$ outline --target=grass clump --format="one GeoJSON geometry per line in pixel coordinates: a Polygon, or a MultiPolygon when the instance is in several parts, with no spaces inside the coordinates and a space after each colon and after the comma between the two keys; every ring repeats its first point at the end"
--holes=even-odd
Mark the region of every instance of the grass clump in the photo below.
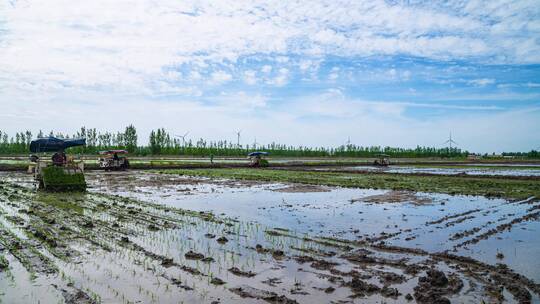
{"type": "Polygon", "coordinates": [[[6,256],[0,255],[0,271],[2,271],[8,269],[9,265],[9,264],[8,260],[4,257],[6,256]]]}

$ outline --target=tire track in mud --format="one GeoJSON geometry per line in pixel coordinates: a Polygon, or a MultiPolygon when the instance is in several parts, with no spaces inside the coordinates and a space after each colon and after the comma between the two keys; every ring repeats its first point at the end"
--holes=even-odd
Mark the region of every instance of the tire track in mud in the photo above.
{"type": "Polygon", "coordinates": [[[473,238],[463,242],[456,245],[455,248],[463,247],[471,244],[475,244],[481,241],[489,238],[494,235],[501,233],[508,230],[511,230],[513,226],[522,222],[527,221],[532,221],[540,219],[540,211],[535,211],[537,212],[528,213],[520,217],[515,218],[508,222],[497,226],[481,234],[477,235],[473,238]]]}
{"type": "MultiPolygon", "coordinates": [[[[509,223],[505,224],[499,225],[482,233],[478,234],[480,232],[491,225],[497,223],[493,220],[490,220],[479,226],[457,232],[450,236],[448,240],[450,241],[454,241],[473,236],[473,238],[461,243],[454,245],[454,249],[462,247],[471,244],[475,244],[482,240],[494,235],[505,230],[510,230],[513,225],[521,222],[524,220],[534,220],[538,218],[535,215],[531,216],[525,215],[520,218],[516,218],[509,223]]],[[[482,209],[478,208],[442,217],[436,220],[430,221],[425,223],[426,226],[440,224],[444,223],[444,227],[451,227],[473,219],[477,218],[477,215],[472,215],[480,212],[483,217],[487,216],[491,213],[497,213],[501,207],[509,205],[534,205],[538,200],[534,196],[523,200],[519,200],[489,207],[486,209],[482,209]]],[[[515,216],[514,212],[499,218],[499,221],[503,221],[507,216],[515,216]]],[[[534,207],[529,209],[525,212],[532,212],[534,207]]]]}
{"type": "MultiPolygon", "coordinates": [[[[443,224],[443,226],[436,226],[436,229],[440,229],[452,227],[468,221],[477,218],[477,215],[471,215],[482,211],[485,209],[474,209],[458,213],[447,215],[438,219],[429,221],[424,223],[425,227],[443,224]]],[[[371,237],[365,237],[361,240],[373,244],[380,242],[384,242],[387,240],[396,238],[405,233],[408,233],[404,240],[409,241],[413,240],[422,235],[417,233],[422,230],[422,226],[405,229],[399,229],[399,231],[388,233],[384,231],[377,236],[371,237]]],[[[482,229],[480,227],[468,230],[462,232],[464,233],[459,233],[449,236],[448,240],[453,241],[476,233],[482,229]]],[[[481,227],[484,228],[493,222],[489,222],[481,227]]],[[[484,212],[482,215],[487,216],[484,212]]],[[[427,231],[430,233],[434,231],[427,231]]]]}
{"type": "MultiPolygon", "coordinates": [[[[539,200],[533,196],[527,199],[503,204],[503,206],[510,205],[534,205],[526,210],[525,209],[525,214],[515,218],[505,224],[501,224],[482,233],[478,234],[480,232],[484,229],[496,223],[495,221],[491,220],[486,222],[482,225],[453,234],[448,240],[454,241],[462,239],[467,237],[474,236],[474,237],[466,241],[456,244],[453,248],[458,248],[477,243],[482,240],[484,240],[496,234],[501,233],[507,230],[511,230],[513,225],[526,221],[538,220],[539,216],[534,211],[540,209],[540,205],[535,205],[539,200]]],[[[496,209],[493,211],[486,211],[481,215],[485,216],[491,212],[498,212],[499,210],[494,208],[498,208],[501,206],[493,206],[487,209],[496,209]]],[[[504,215],[498,219],[499,222],[503,221],[509,216],[515,216],[515,213],[511,213],[504,215]]]]}
{"type": "Polygon", "coordinates": [[[470,210],[463,212],[459,213],[445,216],[436,220],[427,222],[424,224],[427,226],[433,225],[440,224],[449,220],[461,217],[468,216],[468,215],[482,211],[482,209],[472,209],[474,210],[470,210]]]}

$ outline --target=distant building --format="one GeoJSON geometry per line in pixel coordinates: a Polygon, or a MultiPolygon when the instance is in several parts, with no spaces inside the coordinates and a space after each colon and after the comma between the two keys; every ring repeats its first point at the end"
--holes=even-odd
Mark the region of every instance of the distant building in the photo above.
{"type": "Polygon", "coordinates": [[[477,160],[481,159],[481,156],[476,154],[469,154],[467,157],[468,160],[477,160]]]}

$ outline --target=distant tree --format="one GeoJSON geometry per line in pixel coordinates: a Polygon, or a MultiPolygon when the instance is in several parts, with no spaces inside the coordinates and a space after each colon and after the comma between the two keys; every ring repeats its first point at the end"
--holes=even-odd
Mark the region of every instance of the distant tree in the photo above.
{"type": "Polygon", "coordinates": [[[149,137],[149,141],[150,149],[152,154],[159,154],[160,150],[160,148],[158,144],[156,133],[154,130],[152,130],[149,137]]]}
{"type": "Polygon", "coordinates": [[[130,126],[127,126],[123,135],[123,137],[126,149],[130,152],[135,152],[137,147],[137,141],[138,137],[137,135],[136,128],[132,125],[128,125],[130,126]]]}
{"type": "Polygon", "coordinates": [[[26,148],[29,149],[30,144],[32,140],[32,135],[31,131],[27,130],[26,133],[26,148]]]}

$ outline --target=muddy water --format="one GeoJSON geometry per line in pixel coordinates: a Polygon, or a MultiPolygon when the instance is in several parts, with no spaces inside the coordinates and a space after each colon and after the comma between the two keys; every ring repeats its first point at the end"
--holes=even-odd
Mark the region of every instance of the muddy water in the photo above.
{"type": "MultiPolygon", "coordinates": [[[[87,174],[92,193],[81,195],[45,194],[28,190],[29,178],[23,175],[0,176],[9,183],[0,185],[0,245],[17,238],[22,246],[0,250],[1,254],[18,256],[8,270],[23,281],[12,280],[12,287],[25,289],[24,298],[41,292],[51,299],[67,301],[77,295],[77,303],[91,303],[92,299],[107,303],[176,303],[180,300],[186,303],[262,303],[266,302],[301,303],[339,302],[344,303],[403,303],[409,293],[420,303],[432,303],[442,296],[459,303],[500,302],[527,302],[528,290],[533,291],[530,300],[537,301],[540,287],[506,270],[447,255],[435,255],[417,249],[424,248],[431,252],[456,249],[462,255],[493,251],[487,258],[495,256],[497,246],[515,246],[505,241],[520,239],[531,248],[538,248],[535,238],[538,231],[534,220],[514,221],[535,211],[536,201],[510,202],[472,197],[455,197],[427,194],[237,182],[186,178],[132,171],[127,173],[87,174]],[[483,239],[479,238],[484,231],[515,221],[510,230],[502,230],[483,239]],[[350,242],[315,237],[318,235],[354,240],[350,242]],[[216,216],[183,210],[212,210],[216,216]],[[140,200],[132,200],[111,196],[111,192],[140,200]],[[454,237],[476,228],[481,229],[465,236],[454,237]],[[227,242],[216,242],[219,237],[227,237],[227,242]],[[61,293],[62,289],[72,290],[67,296],[61,293]],[[463,244],[478,237],[479,242],[463,244]],[[402,243],[403,248],[387,247],[402,243]],[[427,272],[430,268],[442,271],[427,272]]],[[[535,252],[518,252],[514,262],[507,251],[501,261],[519,272],[535,279],[535,252]]],[[[6,289],[0,289],[0,299],[6,300],[6,289]]]]}
{"type": "Polygon", "coordinates": [[[294,188],[281,184],[246,184],[242,182],[214,181],[138,172],[131,175],[126,183],[116,174],[96,174],[92,176],[94,191],[110,192],[176,207],[200,211],[209,211],[263,224],[272,227],[281,227],[300,233],[353,240],[382,241],[392,245],[420,248],[432,252],[449,251],[474,258],[492,264],[504,262],[511,268],[540,282],[540,259],[531,259],[532,256],[540,256],[540,229],[538,220],[528,220],[511,225],[509,230],[498,231],[474,243],[465,243],[488,231],[530,213],[528,210],[540,204],[534,201],[512,203],[505,200],[470,196],[452,196],[443,194],[419,193],[409,196],[393,198],[389,191],[381,190],[320,187],[306,189],[312,192],[296,192],[294,188]],[[456,234],[470,231],[475,233],[462,236],[456,234]],[[503,253],[504,259],[497,258],[497,253],[503,253]]]}
{"type": "MultiPolygon", "coordinates": [[[[382,168],[378,167],[366,166],[348,167],[343,169],[353,171],[369,171],[406,174],[430,174],[453,175],[465,174],[470,175],[482,175],[505,176],[540,176],[540,167],[537,169],[521,169],[519,165],[515,165],[516,169],[508,168],[512,166],[505,165],[504,168],[439,168],[400,166],[391,166],[382,168]]],[[[326,168],[322,168],[319,170],[333,170],[326,168]]],[[[489,166],[495,166],[490,164],[489,166]]]]}

